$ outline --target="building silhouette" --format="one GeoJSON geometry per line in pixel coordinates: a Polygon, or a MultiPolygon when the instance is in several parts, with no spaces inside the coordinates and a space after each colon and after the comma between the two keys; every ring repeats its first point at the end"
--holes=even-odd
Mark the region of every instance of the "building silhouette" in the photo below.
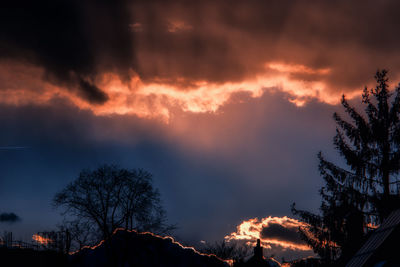
{"type": "Polygon", "coordinates": [[[245,262],[237,265],[239,267],[277,267],[281,265],[276,261],[271,258],[267,259],[263,256],[263,248],[261,245],[260,239],[257,239],[257,243],[255,247],[254,248],[254,255],[249,259],[245,262]]]}
{"type": "Polygon", "coordinates": [[[400,208],[392,212],[383,222],[379,227],[372,232],[367,240],[359,250],[347,264],[346,267],[382,266],[383,267],[400,266],[399,246],[400,234],[400,208]]]}

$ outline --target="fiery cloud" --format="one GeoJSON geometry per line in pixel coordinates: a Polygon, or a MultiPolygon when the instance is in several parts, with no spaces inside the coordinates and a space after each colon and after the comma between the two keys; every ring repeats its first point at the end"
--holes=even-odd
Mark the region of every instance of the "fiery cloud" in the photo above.
{"type": "Polygon", "coordinates": [[[32,236],[32,239],[38,243],[45,246],[53,242],[53,240],[49,238],[43,237],[37,234],[36,234],[32,236]]]}
{"type": "Polygon", "coordinates": [[[350,98],[366,84],[373,80],[372,76],[377,68],[387,68],[394,73],[400,70],[400,54],[396,46],[398,36],[393,34],[398,28],[398,15],[391,13],[399,7],[397,1],[388,1],[380,5],[373,1],[363,1],[363,5],[340,0],[334,5],[329,1],[312,1],[305,3],[294,1],[280,1],[276,3],[266,3],[258,1],[201,1],[188,3],[177,1],[129,1],[123,0],[85,3],[77,0],[61,0],[51,4],[22,0],[8,2],[0,19],[5,28],[0,34],[0,102],[17,105],[45,105],[57,98],[65,98],[79,108],[92,110],[96,115],[132,114],[146,118],[160,118],[167,122],[176,108],[189,112],[215,112],[235,94],[244,92],[253,97],[259,97],[266,90],[274,88],[288,93],[290,102],[303,107],[311,98],[328,103],[336,103],[343,91],[350,98]],[[373,25],[367,26],[371,17],[376,19],[373,25]]]}
{"type": "Polygon", "coordinates": [[[306,251],[312,250],[301,240],[297,231],[298,227],[304,226],[304,223],[294,219],[285,216],[283,217],[273,217],[269,216],[260,220],[255,218],[244,221],[238,226],[236,231],[225,237],[226,241],[235,240],[244,241],[249,244],[254,245],[259,238],[264,247],[269,248],[272,246],[278,246],[284,249],[306,251]]]}
{"type": "Polygon", "coordinates": [[[289,76],[293,73],[319,73],[323,75],[329,74],[329,69],[318,69],[314,70],[302,65],[294,65],[279,63],[266,64],[264,73],[254,78],[238,82],[230,82],[218,83],[207,81],[186,81],[183,77],[174,84],[168,83],[162,80],[155,80],[151,82],[144,82],[136,72],[131,72],[128,80],[122,80],[116,73],[105,73],[93,81],[94,85],[103,88],[108,100],[100,105],[90,103],[80,96],[81,90],[67,89],[41,79],[45,74],[44,70],[33,65],[21,64],[7,62],[0,65],[0,70],[3,74],[0,80],[0,102],[19,106],[28,104],[43,105],[49,104],[56,98],[63,98],[68,100],[80,109],[87,109],[93,111],[96,115],[131,114],[146,118],[160,118],[166,122],[170,119],[172,110],[178,108],[186,112],[202,113],[209,112],[215,112],[235,94],[240,93],[247,93],[252,97],[260,97],[265,90],[278,89],[287,92],[292,97],[288,100],[299,106],[303,105],[312,97],[328,103],[335,103],[339,99],[338,95],[333,96],[325,93],[326,86],[323,82],[295,80],[289,76]]]}

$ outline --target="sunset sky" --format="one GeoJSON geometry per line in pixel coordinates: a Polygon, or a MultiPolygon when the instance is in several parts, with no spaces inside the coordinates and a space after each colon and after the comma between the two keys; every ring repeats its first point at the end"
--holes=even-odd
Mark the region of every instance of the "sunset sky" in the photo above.
{"type": "Polygon", "coordinates": [[[298,207],[317,212],[320,202],[318,191],[323,184],[318,172],[317,152],[322,150],[328,159],[338,162],[340,157],[333,150],[332,139],[336,129],[331,115],[340,109],[339,102],[343,93],[356,105],[360,105],[360,96],[364,86],[374,87],[374,75],[377,69],[388,68],[391,85],[395,86],[400,79],[400,22],[398,1],[270,1],[264,0],[232,1],[160,1],[86,1],[74,0],[46,1],[14,0],[2,5],[0,12],[0,164],[0,212],[15,212],[22,220],[16,223],[0,222],[0,231],[12,230],[17,238],[29,239],[36,232],[55,228],[62,218],[51,206],[52,197],[85,168],[94,168],[104,163],[116,164],[125,168],[143,168],[154,174],[154,183],[160,191],[170,222],[179,225],[175,236],[190,244],[234,238],[253,241],[259,236],[272,246],[271,251],[283,250],[310,253],[292,232],[298,225],[290,211],[290,204],[296,202],[298,207]],[[243,237],[243,231],[248,224],[253,224],[243,237]]]}

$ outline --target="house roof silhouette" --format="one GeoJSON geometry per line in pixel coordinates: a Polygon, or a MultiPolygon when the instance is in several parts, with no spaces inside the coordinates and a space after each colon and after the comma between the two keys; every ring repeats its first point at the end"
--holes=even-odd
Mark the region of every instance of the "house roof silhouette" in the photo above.
{"type": "Polygon", "coordinates": [[[280,265],[278,262],[271,258],[269,259],[264,258],[263,253],[263,248],[261,245],[260,239],[257,239],[257,244],[254,248],[254,254],[251,258],[241,265],[238,266],[242,267],[240,266],[247,267],[279,267],[280,265]]]}
{"type": "Polygon", "coordinates": [[[400,209],[399,209],[392,212],[377,229],[373,231],[371,235],[359,250],[347,264],[346,267],[376,266],[400,266],[400,253],[398,241],[400,237],[400,209]]]}

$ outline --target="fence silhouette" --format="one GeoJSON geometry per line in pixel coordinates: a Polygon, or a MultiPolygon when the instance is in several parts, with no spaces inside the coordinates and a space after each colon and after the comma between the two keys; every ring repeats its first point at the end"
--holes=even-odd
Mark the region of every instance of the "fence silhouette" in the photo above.
{"type": "Polygon", "coordinates": [[[68,246],[69,238],[69,234],[65,232],[41,232],[33,236],[34,241],[28,242],[23,241],[19,240],[14,240],[12,232],[5,232],[1,238],[0,236],[0,248],[17,249],[29,249],[37,251],[50,251],[48,250],[56,251],[64,253],[68,253],[69,248],[68,246]],[[46,242],[41,241],[46,239],[46,242]]]}

